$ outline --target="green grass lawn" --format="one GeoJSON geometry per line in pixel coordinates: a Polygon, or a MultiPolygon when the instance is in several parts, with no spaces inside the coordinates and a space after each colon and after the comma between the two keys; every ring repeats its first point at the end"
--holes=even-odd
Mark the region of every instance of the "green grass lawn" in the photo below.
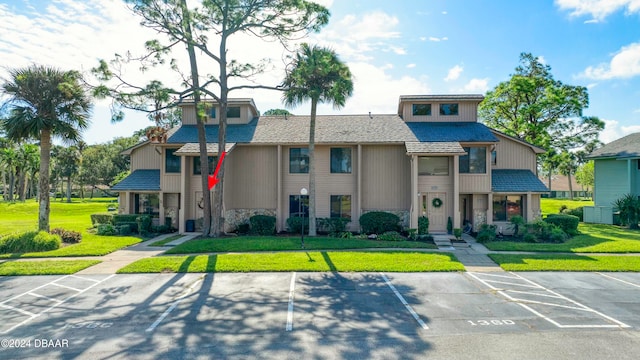
{"type": "Polygon", "coordinates": [[[640,257],[632,256],[592,256],[562,255],[558,254],[538,255],[490,254],[489,256],[506,271],[617,271],[636,272],[640,271],[640,257]]]}
{"type": "Polygon", "coordinates": [[[591,253],[640,253],[640,231],[623,228],[614,225],[594,224],[590,224],[580,223],[578,229],[582,234],[575,236],[564,243],[558,244],[531,243],[507,241],[497,241],[484,244],[488,249],[498,251],[526,251],[549,252],[568,252],[591,253]]]}
{"type": "MultiPolygon", "coordinates": [[[[100,198],[95,201],[88,201],[82,202],[76,198],[72,203],[51,201],[50,228],[61,228],[82,232],[82,243],[65,246],[53,251],[21,254],[1,254],[0,258],[15,257],[58,257],[81,256],[99,256],[104,255],[124,247],[138,243],[142,239],[132,236],[99,236],[86,231],[92,226],[90,214],[106,211],[108,204],[104,199],[100,198]]],[[[23,203],[19,202],[12,203],[0,202],[0,235],[37,229],[38,203],[34,200],[29,200],[23,203]]]]}
{"type": "MultiPolygon", "coordinates": [[[[272,251],[301,250],[301,243],[299,237],[255,236],[243,236],[243,237],[212,239],[196,239],[188,241],[171,249],[166,252],[168,254],[186,254],[220,252],[237,252],[272,251]]],[[[374,248],[437,248],[434,244],[412,241],[383,241],[359,239],[348,239],[325,237],[304,238],[305,245],[305,249],[310,250],[330,250],[351,249],[374,248]]]]}
{"type": "Polygon", "coordinates": [[[196,272],[283,272],[288,271],[321,272],[333,271],[346,272],[374,272],[378,271],[397,272],[465,271],[463,265],[451,254],[445,253],[397,252],[285,252],[281,253],[241,254],[182,256],[161,256],[139,260],[119,270],[118,273],[152,273],[171,272],[175,273],[196,272]]]}
{"type": "Polygon", "coordinates": [[[591,200],[573,200],[565,199],[545,198],[541,198],[541,211],[543,216],[553,213],[559,213],[561,206],[564,205],[571,209],[583,206],[593,206],[594,202],[591,200]]]}
{"type": "Polygon", "coordinates": [[[0,276],[43,275],[63,275],[72,274],[91,266],[101,262],[98,260],[53,260],[47,261],[8,261],[0,264],[0,276]]]}

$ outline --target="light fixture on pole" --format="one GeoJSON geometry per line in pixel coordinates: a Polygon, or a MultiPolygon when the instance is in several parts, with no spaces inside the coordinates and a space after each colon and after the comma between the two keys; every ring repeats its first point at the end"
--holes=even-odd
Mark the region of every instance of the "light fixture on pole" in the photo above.
{"type": "Polygon", "coordinates": [[[307,189],[303,187],[300,191],[299,204],[299,215],[301,218],[301,246],[304,250],[304,227],[305,229],[304,220],[304,213],[302,210],[302,197],[307,195],[308,193],[307,189]]]}

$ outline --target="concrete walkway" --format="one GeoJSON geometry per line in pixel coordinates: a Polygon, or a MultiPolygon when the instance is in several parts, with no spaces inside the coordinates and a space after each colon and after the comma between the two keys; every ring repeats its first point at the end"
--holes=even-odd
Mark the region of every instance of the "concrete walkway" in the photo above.
{"type": "MultiPolygon", "coordinates": [[[[164,234],[124,249],[115,251],[111,253],[99,258],[103,262],[87,268],[76,273],[77,274],[114,274],[123,267],[141,259],[159,255],[166,251],[167,247],[157,246],[149,246],[151,244],[175,235],[176,234],[164,234]]],[[[174,246],[192,239],[201,235],[200,233],[191,233],[187,235],[184,235],[180,238],[164,245],[166,246],[174,246]]],[[[96,260],[96,257],[91,258],[96,260]]]]}
{"type": "Polygon", "coordinates": [[[477,243],[473,237],[467,234],[462,234],[462,239],[464,242],[451,241],[454,239],[452,235],[446,235],[434,235],[434,241],[440,250],[453,253],[456,257],[465,267],[466,271],[481,272],[499,272],[504,270],[486,255],[490,253],[490,252],[484,245],[477,243]]]}

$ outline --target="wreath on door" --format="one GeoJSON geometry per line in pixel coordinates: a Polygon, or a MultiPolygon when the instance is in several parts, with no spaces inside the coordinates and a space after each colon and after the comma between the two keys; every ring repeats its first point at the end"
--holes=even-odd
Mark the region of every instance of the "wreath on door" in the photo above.
{"type": "Polygon", "coordinates": [[[436,208],[437,208],[441,207],[443,203],[441,199],[439,198],[434,198],[432,201],[432,205],[436,208]]]}

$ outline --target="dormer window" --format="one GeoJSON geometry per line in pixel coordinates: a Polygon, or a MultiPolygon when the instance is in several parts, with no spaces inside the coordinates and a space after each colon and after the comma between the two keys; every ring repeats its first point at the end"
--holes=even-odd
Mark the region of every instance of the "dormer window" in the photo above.
{"type": "Polygon", "coordinates": [[[412,114],[415,116],[430,116],[431,114],[431,104],[412,104],[412,114]]]}
{"type": "Polygon", "coordinates": [[[458,115],[458,104],[456,103],[451,103],[447,104],[440,104],[439,108],[440,114],[441,115],[447,116],[452,115],[458,115]]]}
{"type": "Polygon", "coordinates": [[[228,107],[227,110],[227,118],[240,118],[241,116],[240,107],[228,107]]]}

